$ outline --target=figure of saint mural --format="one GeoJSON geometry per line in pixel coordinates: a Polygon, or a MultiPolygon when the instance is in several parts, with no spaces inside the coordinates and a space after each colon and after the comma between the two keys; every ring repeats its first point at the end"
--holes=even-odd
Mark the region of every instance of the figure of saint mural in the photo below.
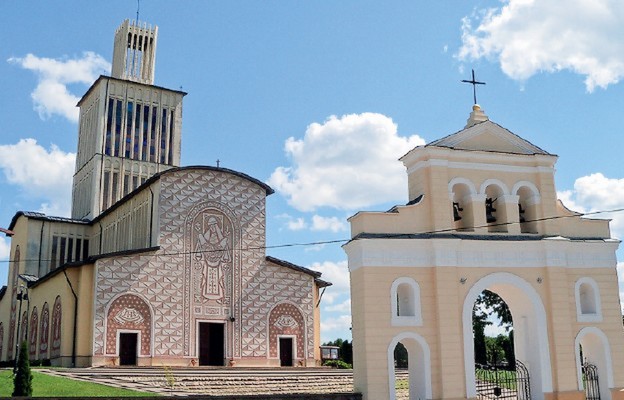
{"type": "Polygon", "coordinates": [[[225,225],[223,216],[211,214],[203,214],[203,224],[204,232],[198,236],[195,248],[196,253],[195,257],[196,261],[202,265],[202,279],[201,283],[202,295],[206,298],[212,300],[221,300],[225,294],[225,286],[224,267],[231,263],[230,234],[229,226],[225,225]]]}

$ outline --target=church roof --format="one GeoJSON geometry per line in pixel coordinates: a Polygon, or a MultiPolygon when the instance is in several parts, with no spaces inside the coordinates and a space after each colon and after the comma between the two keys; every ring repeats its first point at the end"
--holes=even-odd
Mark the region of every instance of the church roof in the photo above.
{"type": "Polygon", "coordinates": [[[544,155],[553,155],[544,150],[496,123],[492,122],[485,114],[478,105],[475,105],[465,128],[457,132],[429,143],[424,147],[442,147],[454,149],[465,150],[499,152],[505,153],[529,155],[539,154],[544,155]]]}
{"type": "Polygon", "coordinates": [[[274,264],[284,267],[313,276],[319,287],[324,287],[331,286],[332,283],[318,279],[321,277],[322,273],[303,267],[297,265],[284,260],[279,259],[271,256],[265,256],[266,260],[274,264]]]}
{"type": "Polygon", "coordinates": [[[64,217],[48,216],[44,213],[29,211],[18,211],[13,217],[9,226],[8,230],[12,231],[16,223],[20,216],[24,216],[30,219],[55,222],[59,222],[77,224],[88,225],[91,221],[84,219],[76,219],[64,217]]]}

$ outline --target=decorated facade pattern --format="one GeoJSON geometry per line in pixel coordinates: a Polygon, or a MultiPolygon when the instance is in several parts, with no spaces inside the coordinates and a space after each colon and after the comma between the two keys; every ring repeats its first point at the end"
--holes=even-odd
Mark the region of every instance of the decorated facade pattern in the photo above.
{"type": "Polygon", "coordinates": [[[283,335],[296,336],[296,357],[299,358],[306,354],[305,349],[305,324],[303,316],[295,305],[287,303],[280,303],[270,313],[268,320],[268,330],[269,354],[271,358],[276,358],[279,356],[278,349],[278,336],[283,335]]]}
{"type": "Polygon", "coordinates": [[[61,338],[62,310],[61,297],[57,296],[54,303],[52,314],[52,331],[51,333],[52,339],[50,355],[50,358],[55,358],[60,357],[61,353],[61,338]]]}
{"type": "Polygon", "coordinates": [[[140,331],[140,356],[149,356],[151,347],[151,313],[149,307],[144,300],[135,295],[129,294],[125,294],[115,299],[111,304],[108,311],[107,318],[106,353],[109,355],[117,354],[117,334],[119,330],[127,330],[140,331]]]}
{"type": "Polygon", "coordinates": [[[50,318],[49,307],[47,302],[45,302],[42,308],[40,323],[39,348],[39,359],[45,359],[49,357],[49,332],[50,318]]]}
{"type": "Polygon", "coordinates": [[[22,314],[21,323],[20,321],[19,343],[20,347],[22,343],[27,340],[28,328],[28,313],[25,309],[22,314]]]}
{"type": "Polygon", "coordinates": [[[7,357],[8,360],[13,359],[14,355],[17,314],[17,299],[18,279],[19,271],[20,251],[20,247],[16,246],[15,252],[13,257],[14,261],[12,270],[11,279],[12,288],[11,293],[11,305],[8,340],[7,357]]]}
{"type": "Polygon", "coordinates": [[[198,169],[188,169],[161,175],[158,208],[158,251],[131,256],[104,258],[97,261],[93,344],[95,356],[107,354],[106,343],[107,306],[117,297],[125,293],[134,293],[142,297],[153,310],[152,356],[196,357],[196,329],[198,321],[224,321],[227,325],[226,358],[255,357],[268,357],[267,338],[269,313],[276,304],[290,299],[305,314],[308,343],[306,347],[309,358],[313,356],[313,278],[306,274],[269,263],[265,260],[265,189],[248,180],[227,172],[198,169]]]}
{"type": "Polygon", "coordinates": [[[37,338],[38,328],[38,316],[37,307],[34,307],[31,313],[31,317],[30,322],[28,326],[29,331],[28,335],[29,345],[29,356],[31,360],[36,358],[37,352],[37,342],[38,336],[37,338]]]}

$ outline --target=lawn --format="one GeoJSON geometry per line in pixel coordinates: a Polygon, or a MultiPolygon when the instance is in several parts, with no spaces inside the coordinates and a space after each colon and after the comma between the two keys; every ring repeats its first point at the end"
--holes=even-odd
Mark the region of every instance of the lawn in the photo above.
{"type": "MultiPolygon", "coordinates": [[[[156,394],[112,387],[94,383],[81,381],[60,377],[47,375],[33,370],[33,397],[113,397],[120,396],[129,397],[156,396],[156,394]]],[[[13,390],[13,377],[11,369],[0,370],[0,397],[10,397],[13,390]]]]}

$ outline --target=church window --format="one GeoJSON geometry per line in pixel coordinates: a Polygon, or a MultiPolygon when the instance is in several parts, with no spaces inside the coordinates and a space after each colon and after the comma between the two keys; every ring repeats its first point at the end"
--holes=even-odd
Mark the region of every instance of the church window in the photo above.
{"type": "Polygon", "coordinates": [[[166,139],[167,125],[167,120],[168,110],[165,108],[163,108],[162,113],[161,128],[160,151],[160,163],[166,163],[166,156],[167,154],[166,149],[167,137],[166,139]]]}
{"type": "Polygon", "coordinates": [[[110,174],[109,170],[104,172],[103,181],[103,205],[102,209],[104,210],[108,208],[109,200],[109,190],[110,174]]]}
{"type": "Polygon", "coordinates": [[[59,266],[61,266],[65,264],[66,258],[66,253],[65,255],[66,249],[66,243],[67,239],[64,237],[60,237],[59,243],[59,266]]]}
{"type": "Polygon", "coordinates": [[[129,191],[129,187],[130,175],[128,174],[124,174],[123,185],[123,196],[127,195],[129,191]]]}
{"type": "Polygon", "coordinates": [[[592,278],[585,277],[578,280],[575,285],[575,292],[577,311],[577,318],[579,322],[594,322],[602,320],[599,290],[597,283],[592,278]]]}
{"type": "Polygon", "coordinates": [[[50,259],[51,263],[50,266],[50,270],[55,270],[58,266],[57,262],[58,262],[57,254],[58,252],[58,236],[53,236],[52,241],[51,255],[50,259]]]}
{"type": "Polygon", "coordinates": [[[89,240],[87,239],[85,239],[83,245],[83,260],[88,258],[89,252],[89,240]]]}
{"type": "Polygon", "coordinates": [[[171,165],[173,164],[173,148],[174,128],[174,120],[173,116],[175,115],[174,111],[176,110],[172,109],[170,112],[169,125],[169,139],[168,164],[171,165]]]}
{"type": "Polygon", "coordinates": [[[67,242],[67,262],[72,262],[73,251],[74,239],[70,237],[67,242]]]}
{"type": "Polygon", "coordinates": [[[107,117],[106,127],[105,152],[106,155],[111,155],[112,128],[113,114],[114,99],[109,98],[108,104],[107,117]]]}
{"type": "Polygon", "coordinates": [[[156,155],[156,151],[157,142],[156,138],[157,118],[157,107],[153,105],[151,116],[151,132],[149,145],[150,149],[150,162],[157,162],[156,155]]]}
{"type": "Polygon", "coordinates": [[[75,253],[74,258],[76,261],[80,261],[81,259],[80,255],[82,254],[80,252],[82,244],[82,240],[81,238],[77,238],[76,241],[75,253]]]}
{"type": "Polygon", "coordinates": [[[141,109],[141,105],[137,103],[135,115],[134,131],[133,154],[133,159],[140,159],[140,137],[141,117],[140,113],[141,109]]]}
{"type": "Polygon", "coordinates": [[[148,136],[149,130],[148,132],[149,122],[149,113],[150,107],[147,105],[143,105],[143,118],[142,141],[142,160],[147,162],[148,146],[148,136]]]}
{"type": "Polygon", "coordinates": [[[117,99],[115,109],[115,125],[114,148],[114,156],[119,156],[120,152],[121,140],[120,141],[121,136],[122,120],[122,101],[117,99]]]}
{"type": "Polygon", "coordinates": [[[127,119],[126,130],[125,151],[125,158],[131,158],[132,142],[132,124],[134,119],[133,116],[133,112],[134,104],[130,101],[127,105],[127,114],[126,121],[127,119]]]}
{"type": "Polygon", "coordinates": [[[117,172],[113,172],[112,175],[112,186],[111,190],[112,198],[111,205],[117,201],[119,196],[118,197],[119,191],[119,173],[117,172]]]}
{"type": "Polygon", "coordinates": [[[403,277],[395,280],[392,285],[391,290],[392,322],[392,326],[417,326],[422,325],[422,321],[420,299],[420,289],[418,283],[411,278],[403,277]]]}

